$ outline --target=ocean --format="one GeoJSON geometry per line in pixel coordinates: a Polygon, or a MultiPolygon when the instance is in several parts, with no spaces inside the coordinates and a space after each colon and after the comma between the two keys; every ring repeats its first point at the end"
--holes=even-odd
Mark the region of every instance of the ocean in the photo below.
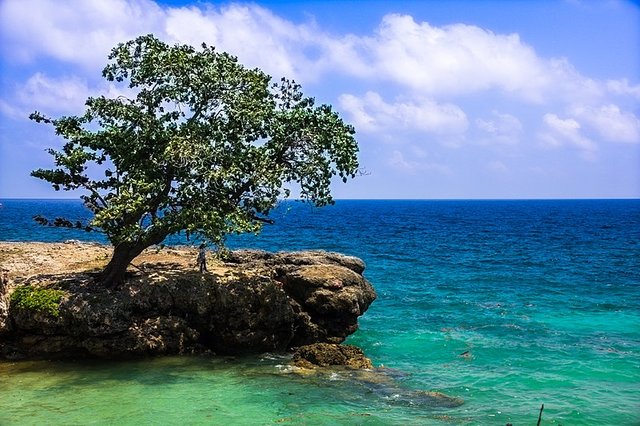
{"type": "MultiPolygon", "coordinates": [[[[344,373],[310,376],[291,374],[281,353],[237,358],[171,357],[120,362],[0,362],[0,425],[81,424],[206,424],[249,425],[288,424],[321,425],[535,425],[543,403],[542,425],[640,425],[640,200],[450,201],[340,200],[333,206],[317,209],[299,202],[285,202],[272,214],[277,223],[266,227],[260,235],[230,236],[228,246],[273,250],[323,249],[358,256],[368,264],[364,275],[373,283],[379,297],[360,320],[360,329],[345,342],[360,346],[386,380],[367,380],[344,373]],[[464,404],[455,408],[440,407],[420,397],[420,390],[441,392],[464,399],[464,404]]],[[[99,234],[38,226],[31,218],[38,213],[52,218],[62,214],[74,220],[88,216],[79,201],[29,200],[0,200],[0,240],[27,241],[101,240],[99,234]]],[[[181,236],[170,239],[168,244],[185,244],[181,236]]]]}

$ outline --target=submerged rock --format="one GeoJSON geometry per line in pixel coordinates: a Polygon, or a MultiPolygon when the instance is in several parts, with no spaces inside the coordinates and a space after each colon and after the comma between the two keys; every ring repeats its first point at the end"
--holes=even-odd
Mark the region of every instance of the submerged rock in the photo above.
{"type": "Polygon", "coordinates": [[[347,345],[315,344],[295,349],[292,358],[293,366],[282,371],[297,376],[302,380],[315,382],[319,386],[333,387],[337,399],[343,398],[338,394],[345,392],[344,398],[348,399],[350,394],[356,393],[376,396],[391,406],[401,406],[432,410],[437,409],[458,407],[464,404],[464,399],[433,390],[415,390],[407,387],[406,374],[398,370],[383,367],[373,368],[369,360],[364,356],[359,348],[347,345]]]}
{"type": "Polygon", "coordinates": [[[464,400],[458,397],[452,396],[436,391],[415,391],[409,394],[409,400],[411,405],[420,404],[425,404],[443,408],[453,408],[458,407],[464,404],[464,400]]]}
{"type": "MultiPolygon", "coordinates": [[[[365,312],[376,296],[372,286],[361,274],[365,264],[356,258],[325,252],[273,253],[253,251],[231,252],[229,274],[199,274],[178,269],[156,273],[152,268],[136,274],[117,290],[108,290],[93,283],[92,277],[85,273],[46,278],[46,287],[64,291],[54,313],[11,303],[0,314],[11,327],[0,328],[0,357],[27,358],[60,358],[90,356],[114,358],[145,355],[187,353],[208,351],[229,354],[283,351],[295,346],[321,342],[340,343],[358,328],[357,318],[365,312]]],[[[22,284],[38,286],[39,276],[22,284]]],[[[8,300],[6,290],[0,293],[0,302],[8,300]]]]}

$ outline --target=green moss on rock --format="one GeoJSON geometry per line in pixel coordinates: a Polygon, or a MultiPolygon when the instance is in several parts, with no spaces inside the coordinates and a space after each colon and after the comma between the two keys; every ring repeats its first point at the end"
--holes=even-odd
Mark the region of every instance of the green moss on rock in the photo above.
{"type": "Polygon", "coordinates": [[[59,317],[59,303],[65,292],[61,290],[42,288],[38,288],[30,286],[23,286],[15,288],[10,298],[11,305],[21,309],[48,314],[55,317],[59,317]]]}

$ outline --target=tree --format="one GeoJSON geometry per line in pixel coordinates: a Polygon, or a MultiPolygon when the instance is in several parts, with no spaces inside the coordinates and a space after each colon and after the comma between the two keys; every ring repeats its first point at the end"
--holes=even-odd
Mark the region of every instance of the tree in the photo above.
{"type": "Polygon", "coordinates": [[[275,83],[260,69],[247,69],[232,56],[204,44],[200,50],[187,45],[170,46],[149,34],[115,46],[102,73],[109,82],[127,82],[132,99],[122,96],[110,98],[104,96],[88,98],[84,115],[50,119],[36,111],[29,118],[50,124],[65,141],[61,151],[50,149],[56,168],[34,170],[31,175],[51,183],[55,190],[83,190],[82,201],[94,214],[89,227],[105,233],[114,248],[112,257],[98,279],[107,286],[114,287],[123,281],[128,264],[146,248],[160,243],[168,236],[182,231],[216,243],[229,233],[258,232],[279,200],[289,196],[291,184],[299,185],[300,197],[318,206],[331,204],[330,183],[337,174],[344,182],[355,176],[358,166],[354,127],[345,123],[329,105],[314,106],[314,99],[303,96],[300,85],[284,78],[275,83]]]}

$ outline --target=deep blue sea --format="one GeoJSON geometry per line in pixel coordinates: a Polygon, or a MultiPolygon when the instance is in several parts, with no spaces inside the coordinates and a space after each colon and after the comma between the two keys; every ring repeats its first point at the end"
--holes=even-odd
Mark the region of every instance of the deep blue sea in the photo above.
{"type": "MultiPolygon", "coordinates": [[[[361,347],[377,366],[385,366],[395,385],[376,386],[342,375],[303,378],[285,372],[282,356],[274,355],[229,360],[180,357],[119,363],[0,363],[0,420],[0,424],[327,424],[526,425],[535,425],[543,402],[542,425],[640,425],[640,200],[484,201],[343,201],[319,210],[298,202],[285,202],[272,214],[277,224],[266,227],[260,236],[237,236],[229,238],[228,246],[280,250],[319,249],[336,251],[362,258],[367,264],[365,275],[376,288],[379,297],[360,320],[360,330],[346,341],[361,347]],[[465,399],[465,404],[456,408],[436,407],[416,397],[416,390],[434,390],[465,399]]],[[[88,215],[78,201],[0,200],[0,240],[27,241],[101,240],[99,234],[38,226],[31,218],[38,214],[79,219],[88,215]]],[[[169,244],[184,244],[185,240],[175,236],[169,244]]]]}

